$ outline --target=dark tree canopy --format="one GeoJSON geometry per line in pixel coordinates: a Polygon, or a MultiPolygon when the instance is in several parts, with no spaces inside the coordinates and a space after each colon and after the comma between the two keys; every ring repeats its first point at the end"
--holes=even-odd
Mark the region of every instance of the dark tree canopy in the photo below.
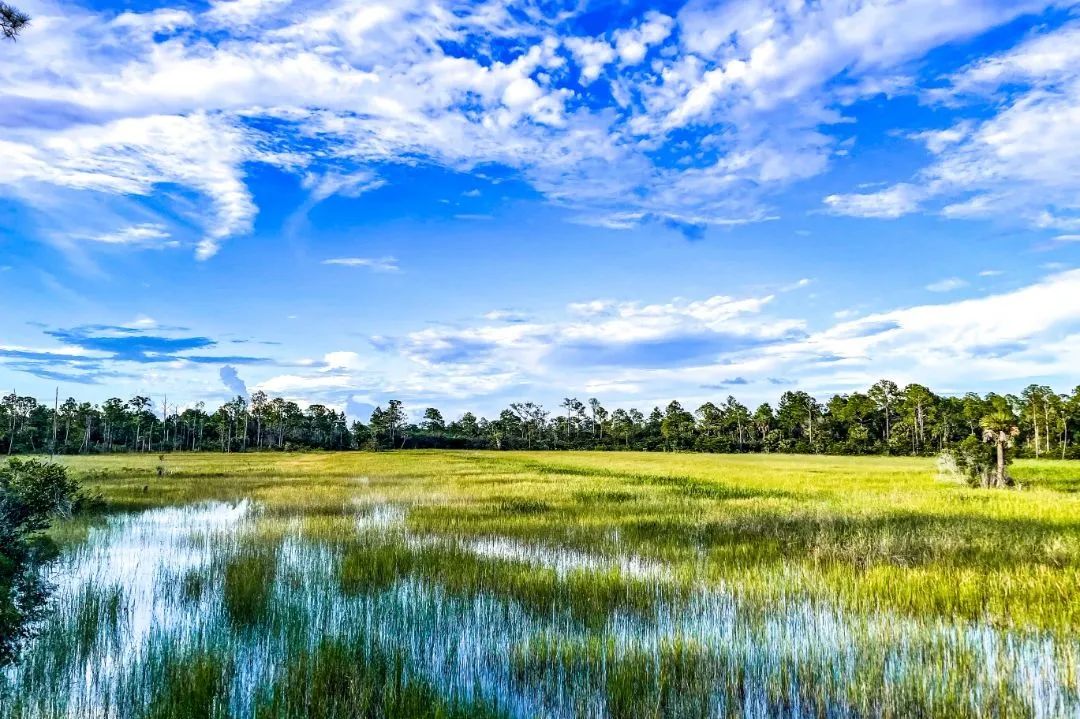
{"type": "Polygon", "coordinates": [[[18,34],[30,21],[30,17],[16,8],[4,2],[0,1],[0,31],[6,39],[15,39],[18,34]]]}
{"type": "MultiPolygon", "coordinates": [[[[975,473],[981,477],[982,454],[1000,449],[1004,462],[1013,457],[1080,458],[1080,388],[1061,394],[1046,386],[1032,385],[1016,395],[941,396],[919,383],[902,386],[884,379],[865,392],[840,393],[825,400],[799,390],[784,391],[775,404],[762,403],[753,411],[734,397],[705,402],[696,408],[675,401],[653,408],[607,407],[597,398],[566,398],[553,410],[533,401],[519,401],[487,418],[467,411],[456,418],[438,407],[407,407],[393,398],[364,418],[347,417],[344,411],[320,404],[306,406],[261,392],[232,399],[215,410],[200,402],[188,406],[156,404],[145,396],[108,399],[99,404],[68,399],[53,405],[13,393],[0,397],[0,454],[82,454],[124,452],[393,449],[453,448],[462,449],[606,450],[935,455],[970,439],[976,444],[970,455],[975,473]],[[1006,426],[987,427],[984,419],[1004,412],[1010,419],[1006,426]],[[997,434],[987,440],[986,431],[996,428],[997,434]]],[[[995,459],[995,484],[1007,483],[995,459]]]]}

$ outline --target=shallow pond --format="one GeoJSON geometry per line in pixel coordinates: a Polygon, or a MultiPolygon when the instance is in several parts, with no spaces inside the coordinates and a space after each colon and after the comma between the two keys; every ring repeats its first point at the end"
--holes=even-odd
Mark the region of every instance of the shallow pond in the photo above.
{"type": "Polygon", "coordinates": [[[796,597],[765,607],[749,604],[731,591],[670,576],[665,566],[629,556],[547,547],[504,537],[418,537],[406,529],[406,509],[390,505],[356,505],[346,517],[274,517],[249,502],[200,504],[111,517],[64,553],[53,570],[53,611],[19,666],[6,672],[0,717],[41,718],[386,716],[631,717],[1080,716],[1078,644],[1046,635],[1010,633],[977,623],[924,622],[889,614],[853,615],[796,597]]]}

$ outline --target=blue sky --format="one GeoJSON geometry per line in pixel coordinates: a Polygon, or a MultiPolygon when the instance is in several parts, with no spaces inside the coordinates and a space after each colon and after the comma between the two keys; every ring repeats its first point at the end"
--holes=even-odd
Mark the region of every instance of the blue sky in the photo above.
{"type": "Polygon", "coordinates": [[[1069,390],[1080,377],[1080,3],[988,0],[591,2],[400,0],[389,2],[263,0],[97,3],[20,2],[35,20],[21,40],[0,47],[0,386],[45,398],[55,391],[93,400],[144,393],[177,404],[220,401],[242,389],[346,408],[355,416],[393,396],[410,406],[494,412],[514,400],[597,396],[612,406],[650,407],[676,397],[692,406],[733,393],[748,403],[775,399],[784,389],[800,387],[820,396],[863,388],[883,376],[948,392],[1014,390],[1036,380],[1069,390]]]}

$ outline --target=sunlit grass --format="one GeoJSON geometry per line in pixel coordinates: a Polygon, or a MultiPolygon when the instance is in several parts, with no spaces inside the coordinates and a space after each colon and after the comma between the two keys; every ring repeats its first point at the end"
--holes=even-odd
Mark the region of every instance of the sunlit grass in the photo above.
{"type": "MultiPolygon", "coordinates": [[[[1033,686],[1056,703],[1044,717],[1080,700],[1080,468],[1050,460],[1018,462],[1021,491],[979,490],[941,478],[929,459],[598,453],[392,452],[332,454],[169,455],[159,477],[157,456],[112,455],[64,460],[109,501],[115,518],[153,508],[252,500],[239,525],[209,530],[167,523],[187,564],[163,566],[153,578],[154,626],[145,651],[132,656],[124,639],[140,604],[122,585],[87,581],[66,594],[21,671],[6,709],[11,717],[99,716],[96,696],[116,709],[109,716],[287,717],[533,716],[558,706],[573,716],[662,717],[805,715],[942,716],[1026,716],[1034,713],[1033,686]],[[74,694],[54,677],[77,677],[82,666],[90,686],[74,694]]],[[[71,567],[93,561],[108,519],[63,523],[54,530],[71,567]]]]}
{"type": "Polygon", "coordinates": [[[1080,498],[1071,488],[1080,481],[1078,463],[1044,460],[1018,461],[1014,472],[1026,488],[1021,491],[984,491],[940,480],[932,459],[892,458],[606,453],[391,452],[326,454],[168,455],[163,479],[156,476],[157,456],[116,455],[67,459],[118,507],[160,506],[195,500],[253,498],[277,513],[340,515],[358,495],[416,506],[409,514],[410,528],[432,534],[513,536],[562,546],[634,553],[689,567],[707,579],[730,581],[764,571],[772,592],[808,591],[861,608],[879,606],[917,614],[929,612],[1047,628],[1071,628],[1080,623],[1080,498]]]}

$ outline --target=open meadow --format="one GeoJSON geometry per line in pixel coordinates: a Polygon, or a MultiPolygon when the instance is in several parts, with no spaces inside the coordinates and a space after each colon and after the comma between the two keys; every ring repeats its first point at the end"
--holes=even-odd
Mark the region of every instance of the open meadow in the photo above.
{"type": "Polygon", "coordinates": [[[61,460],[109,503],[104,516],[63,522],[52,530],[63,551],[52,569],[54,608],[20,665],[7,672],[0,716],[18,719],[65,717],[167,718],[404,717],[1080,717],[1080,462],[1021,460],[1012,468],[1021,490],[978,490],[939,472],[934,459],[756,455],[413,451],[376,453],[112,455],[61,460]]]}

